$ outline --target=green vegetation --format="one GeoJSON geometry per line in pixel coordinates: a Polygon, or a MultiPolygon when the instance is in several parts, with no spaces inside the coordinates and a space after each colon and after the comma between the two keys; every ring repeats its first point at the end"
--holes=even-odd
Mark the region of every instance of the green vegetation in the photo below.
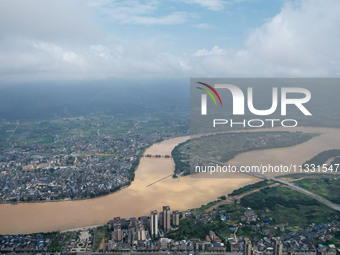
{"type": "Polygon", "coordinates": [[[190,142],[190,140],[184,142],[179,144],[172,150],[171,154],[173,159],[175,163],[175,172],[173,177],[176,177],[176,173],[182,173],[180,172],[190,173],[190,168],[189,161],[190,157],[188,154],[184,154],[183,151],[183,147],[188,145],[190,142]]]}
{"type": "Polygon", "coordinates": [[[340,183],[340,179],[336,178],[332,177],[334,178],[306,178],[294,182],[297,184],[301,187],[312,192],[325,198],[335,203],[340,204],[340,196],[339,191],[340,183]]]}
{"type": "Polygon", "coordinates": [[[183,173],[185,175],[190,175],[190,160],[194,160],[209,161],[205,159],[210,159],[222,162],[226,162],[232,159],[238,154],[250,151],[275,148],[288,147],[305,142],[319,134],[313,134],[298,132],[271,131],[273,132],[242,132],[222,133],[205,136],[187,141],[176,146],[172,152],[175,163],[175,174],[183,173]],[[191,159],[189,155],[193,155],[191,159]]]}
{"type": "Polygon", "coordinates": [[[199,214],[203,214],[211,207],[215,205],[221,201],[222,200],[217,199],[217,200],[207,203],[209,204],[203,205],[199,208],[195,209],[195,212],[199,214]]]}
{"type": "Polygon", "coordinates": [[[329,164],[331,165],[340,164],[340,157],[338,157],[334,158],[334,160],[329,164]]]}
{"type": "MultiPolygon", "coordinates": [[[[261,188],[260,190],[241,198],[240,203],[223,203],[216,208],[217,213],[215,217],[207,220],[208,215],[207,210],[222,200],[217,200],[202,206],[194,211],[199,217],[186,218],[181,221],[180,226],[177,230],[170,233],[166,236],[177,240],[198,237],[204,239],[211,229],[216,233],[221,240],[233,236],[237,226],[237,236],[244,236],[252,239],[255,237],[262,238],[262,232],[253,230],[251,226],[259,223],[277,236],[290,231],[294,231],[307,226],[313,223],[318,224],[322,224],[339,219],[340,213],[324,205],[304,194],[300,193],[285,186],[277,186],[267,187],[272,182],[266,181],[262,181],[234,191],[232,194],[237,195],[241,194],[261,188]],[[253,223],[247,223],[245,213],[248,207],[254,211],[259,219],[253,223]],[[273,227],[278,225],[287,227],[282,230],[273,227]],[[222,221],[220,215],[226,215],[226,220],[222,221]]],[[[300,185],[316,193],[316,189],[322,195],[334,201],[340,201],[340,193],[333,190],[340,185],[340,179],[328,179],[306,178],[306,179],[295,181],[300,185]]]]}
{"type": "Polygon", "coordinates": [[[254,184],[247,185],[243,187],[233,191],[233,192],[228,195],[229,196],[233,196],[240,195],[246,193],[255,189],[258,189],[266,186],[271,185],[274,183],[270,181],[261,181],[254,184]]]}
{"type": "MultiPolygon", "coordinates": [[[[240,215],[243,215],[246,209],[238,204],[222,204],[218,210],[224,210],[226,214],[231,219],[227,221],[222,221],[218,215],[211,221],[203,223],[204,222],[197,222],[198,220],[190,218],[183,219],[180,221],[180,225],[179,229],[168,234],[167,233],[167,237],[179,240],[185,239],[196,238],[200,238],[201,240],[205,240],[205,238],[209,233],[212,229],[218,237],[222,240],[233,235],[234,232],[238,223],[242,222],[240,215]]],[[[255,232],[251,228],[247,227],[239,228],[237,233],[249,238],[262,237],[262,234],[255,232]]],[[[195,212],[198,213],[198,211],[195,212]]]]}
{"type": "Polygon", "coordinates": [[[204,136],[200,138],[191,140],[190,145],[191,153],[208,158],[215,158],[222,162],[227,162],[238,154],[249,151],[275,148],[288,147],[305,142],[315,136],[315,134],[308,134],[300,132],[286,132],[274,131],[272,132],[257,132],[214,134],[215,135],[204,136]]]}
{"type": "MultiPolygon", "coordinates": [[[[314,164],[315,166],[324,164],[328,160],[334,157],[340,156],[340,150],[337,149],[334,149],[330,150],[324,151],[318,154],[311,159],[305,162],[303,165],[309,165],[314,164]]],[[[334,160],[333,160],[331,164],[339,163],[340,159],[339,157],[334,160]]]]}
{"type": "Polygon", "coordinates": [[[53,233],[48,233],[43,235],[46,236],[52,240],[53,240],[49,246],[48,247],[47,251],[50,252],[61,252],[70,240],[72,236],[72,232],[67,232],[63,233],[57,232],[51,232],[53,233]]]}
{"type": "Polygon", "coordinates": [[[244,215],[244,213],[246,210],[247,209],[241,206],[237,203],[232,203],[234,204],[223,204],[219,206],[217,210],[220,211],[220,210],[224,210],[227,216],[228,215],[230,217],[231,221],[231,225],[237,224],[241,222],[242,222],[241,215],[244,215]]]}
{"type": "Polygon", "coordinates": [[[105,225],[97,228],[96,233],[94,248],[94,252],[95,251],[101,250],[100,249],[102,242],[107,242],[110,238],[110,230],[108,226],[106,225],[105,225]]]}
{"type": "Polygon", "coordinates": [[[39,122],[30,121],[17,123],[0,121],[0,144],[3,148],[7,142],[30,143],[53,143],[53,137],[57,134],[61,137],[76,136],[93,137],[102,134],[107,136],[120,135],[131,133],[137,134],[142,133],[147,134],[157,132],[172,132],[185,133],[188,127],[188,123],[182,115],[177,118],[164,116],[151,117],[147,115],[130,116],[122,115],[100,115],[96,116],[91,116],[71,118],[63,118],[39,121],[39,122]]]}
{"type": "Polygon", "coordinates": [[[303,227],[315,222],[316,224],[328,222],[336,217],[340,216],[340,214],[308,196],[283,186],[275,186],[277,187],[265,188],[259,191],[246,196],[241,199],[241,205],[245,207],[250,207],[260,214],[265,213],[267,219],[272,218],[272,224],[287,224],[290,226],[296,226],[303,227]]]}
{"type": "Polygon", "coordinates": [[[205,224],[197,224],[194,220],[188,219],[183,219],[180,221],[180,225],[179,229],[168,234],[167,235],[168,238],[171,238],[179,240],[194,238],[200,238],[201,240],[205,240],[205,238],[209,233],[210,230],[214,230],[215,233],[220,239],[231,234],[231,230],[229,229],[227,224],[221,221],[217,221],[209,222],[205,224]]]}

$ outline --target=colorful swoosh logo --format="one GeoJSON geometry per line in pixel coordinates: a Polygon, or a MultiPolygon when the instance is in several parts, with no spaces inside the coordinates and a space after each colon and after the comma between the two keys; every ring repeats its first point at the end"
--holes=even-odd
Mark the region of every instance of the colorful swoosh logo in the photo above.
{"type": "MultiPolygon", "coordinates": [[[[210,89],[217,97],[222,107],[222,102],[220,97],[216,90],[211,86],[205,83],[200,82],[196,82],[210,89]]],[[[217,104],[217,103],[213,95],[209,90],[199,87],[196,87],[201,90],[202,90],[208,94],[213,100],[215,104],[216,106],[217,104]]]]}

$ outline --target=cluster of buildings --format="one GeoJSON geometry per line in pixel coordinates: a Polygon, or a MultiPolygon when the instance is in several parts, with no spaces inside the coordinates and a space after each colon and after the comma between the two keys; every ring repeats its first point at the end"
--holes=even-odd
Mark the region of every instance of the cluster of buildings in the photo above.
{"type": "Polygon", "coordinates": [[[149,134],[135,134],[117,135],[110,137],[100,135],[92,137],[86,137],[74,136],[61,138],[57,135],[53,136],[54,142],[50,144],[42,144],[34,143],[24,144],[12,143],[6,148],[1,150],[0,157],[0,203],[71,199],[85,199],[107,194],[129,184],[133,178],[135,168],[138,162],[138,155],[146,146],[175,134],[169,133],[155,133],[149,134]]]}
{"type": "MultiPolygon", "coordinates": [[[[293,255],[297,254],[340,255],[340,251],[333,244],[325,245],[320,244],[315,247],[312,241],[319,240],[322,242],[326,242],[334,238],[334,234],[340,232],[340,223],[335,222],[326,224],[318,225],[313,224],[303,229],[296,231],[287,233],[277,237],[265,237],[258,240],[252,240],[236,234],[232,237],[221,240],[214,230],[208,231],[204,240],[193,237],[189,239],[183,240],[169,238],[168,233],[179,228],[179,218],[199,219],[209,219],[206,217],[202,218],[192,210],[183,212],[171,211],[169,206],[164,206],[162,212],[152,211],[149,216],[143,216],[139,218],[132,218],[128,219],[117,217],[108,222],[108,229],[111,237],[104,251],[111,252],[161,252],[192,254],[204,254],[215,253],[253,255],[280,255],[284,254],[293,255]]],[[[52,243],[64,243],[60,251],[79,252],[88,252],[90,255],[95,250],[93,245],[96,241],[96,229],[73,232],[66,232],[62,235],[37,234],[31,235],[6,235],[0,236],[0,252],[29,252],[33,253],[40,252],[48,252],[52,243]],[[65,237],[70,236],[69,240],[65,237]]],[[[205,224],[202,220],[198,220],[196,224],[205,224]]],[[[216,213],[211,212],[215,219],[218,218],[216,213]]]]}
{"type": "MultiPolygon", "coordinates": [[[[253,242],[253,247],[260,253],[271,252],[273,247],[275,247],[275,237],[277,233],[284,232],[284,233],[278,236],[285,252],[293,252],[297,253],[304,252],[311,252],[313,253],[322,250],[335,252],[335,247],[331,241],[335,236],[335,233],[340,233],[340,223],[336,222],[325,224],[313,224],[305,228],[290,232],[285,231],[285,227],[281,225],[277,226],[272,226],[268,223],[260,224],[254,224],[247,222],[244,226],[256,231],[264,237],[253,242]],[[331,244],[326,246],[320,245],[315,245],[315,242],[325,243],[329,243],[331,244]]],[[[229,238],[228,240],[231,244],[231,250],[236,252],[242,250],[242,237],[238,242],[233,238],[229,238]]],[[[249,213],[249,207],[247,211],[249,213]]]]}
{"type": "Polygon", "coordinates": [[[159,213],[159,215],[158,216],[157,210],[151,212],[150,219],[150,224],[151,236],[153,237],[157,237],[163,234],[163,235],[171,231],[172,228],[175,228],[179,226],[180,212],[176,211],[171,212],[169,206],[163,206],[163,211],[159,213]]]}
{"type": "Polygon", "coordinates": [[[0,253],[11,252],[42,252],[47,251],[47,247],[50,245],[52,240],[49,238],[40,234],[36,234],[32,235],[6,235],[0,236],[0,253]]]}
{"type": "Polygon", "coordinates": [[[297,231],[291,232],[280,236],[281,239],[284,246],[288,250],[305,252],[309,252],[331,250],[335,251],[335,246],[331,244],[327,246],[320,245],[314,246],[312,240],[319,240],[320,242],[327,243],[327,242],[331,243],[330,240],[334,238],[334,234],[340,231],[340,223],[334,222],[333,223],[323,224],[318,224],[320,225],[313,224],[304,229],[300,229],[297,231]]]}
{"type": "MultiPolygon", "coordinates": [[[[273,238],[272,241],[272,246],[268,248],[268,249],[265,254],[280,255],[284,254],[283,253],[283,245],[280,239],[281,238],[273,238]]],[[[252,246],[252,242],[248,239],[244,239],[244,244],[243,255],[256,255],[261,254],[263,253],[259,252],[257,248],[252,246]]]]}
{"type": "MultiPolygon", "coordinates": [[[[228,238],[221,240],[214,230],[210,230],[207,234],[205,240],[193,237],[189,239],[185,240],[172,239],[168,237],[167,233],[178,228],[180,218],[185,218],[196,219],[198,224],[204,224],[220,218],[223,222],[228,219],[219,212],[213,211],[206,215],[197,214],[192,210],[181,212],[175,211],[171,212],[169,206],[164,206],[162,211],[159,214],[156,210],[151,212],[149,217],[144,216],[137,219],[132,217],[128,220],[118,217],[108,223],[112,231],[112,238],[108,245],[108,251],[145,251],[198,252],[230,252],[234,254],[255,255],[261,254],[274,255],[307,253],[312,254],[336,254],[336,247],[332,244],[326,246],[320,245],[314,246],[312,243],[318,240],[322,242],[326,242],[332,239],[335,233],[340,231],[340,223],[333,222],[328,224],[318,225],[313,224],[306,228],[284,234],[278,237],[269,235],[268,237],[258,238],[252,240],[245,238],[241,235],[237,237],[236,232],[228,238]]],[[[257,216],[249,207],[243,215],[239,215],[247,222],[257,216]]],[[[249,227],[248,223],[244,223],[236,228],[249,227]]],[[[264,226],[269,228],[269,225],[264,226]]],[[[238,231],[234,228],[233,231],[238,231]]]]}
{"type": "MultiPolygon", "coordinates": [[[[284,225],[273,225],[269,222],[262,222],[259,217],[265,216],[257,216],[255,212],[249,207],[245,209],[244,215],[239,216],[242,222],[230,228],[233,234],[225,240],[229,243],[231,252],[241,252],[245,250],[247,245],[251,244],[251,249],[246,250],[252,252],[246,254],[275,254],[275,251],[282,251],[276,254],[286,253],[309,253],[313,254],[316,252],[321,253],[331,252],[336,253],[336,248],[332,243],[335,239],[337,233],[340,233],[340,222],[334,222],[326,224],[312,224],[305,228],[294,231],[288,232],[284,225]],[[250,229],[254,232],[260,234],[253,240],[245,239],[241,234],[237,234],[237,229],[241,229],[246,228],[250,229]],[[321,244],[315,245],[315,243],[329,243],[329,245],[323,245],[321,244]],[[257,238],[261,236],[263,238],[257,238]]],[[[236,219],[229,216],[222,210],[218,211],[211,211],[210,213],[194,215],[192,219],[197,220],[198,224],[205,224],[212,221],[217,216],[223,221],[228,221],[232,222],[236,219]]],[[[206,241],[210,241],[208,238],[206,241]]]]}
{"type": "Polygon", "coordinates": [[[271,241],[271,247],[267,247],[269,248],[265,251],[262,251],[257,248],[259,247],[254,247],[249,239],[245,239],[244,242],[243,255],[257,255],[262,254],[279,255],[286,254],[290,255],[301,254],[310,254],[323,255],[327,254],[338,255],[340,254],[340,249],[335,247],[336,246],[332,244],[327,247],[327,246],[322,245],[318,245],[318,247],[309,250],[301,251],[292,249],[288,246],[284,245],[287,244],[280,238],[272,238],[271,241]]]}
{"type": "Polygon", "coordinates": [[[169,206],[164,206],[162,211],[159,214],[156,210],[151,212],[149,217],[131,218],[128,220],[116,216],[113,220],[109,221],[109,226],[112,231],[112,239],[109,245],[109,250],[121,250],[133,248],[133,249],[152,250],[157,250],[161,248],[161,243],[154,241],[164,236],[172,230],[176,229],[179,225],[180,213],[179,211],[171,211],[169,206]]]}

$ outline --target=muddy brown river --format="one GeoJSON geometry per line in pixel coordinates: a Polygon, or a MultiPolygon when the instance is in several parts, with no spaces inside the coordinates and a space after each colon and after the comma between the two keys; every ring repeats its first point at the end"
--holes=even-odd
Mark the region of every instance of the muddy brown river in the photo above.
{"type": "MultiPolygon", "coordinates": [[[[5,204],[0,205],[0,234],[31,233],[73,229],[88,226],[104,224],[114,217],[118,216],[127,218],[148,215],[151,210],[160,210],[163,205],[169,205],[172,210],[183,210],[198,207],[211,201],[222,195],[226,195],[233,190],[257,181],[256,179],[248,177],[224,178],[210,178],[184,177],[176,179],[166,178],[150,186],[147,185],[172,174],[174,170],[174,162],[170,159],[142,158],[136,171],[135,180],[130,186],[112,194],[98,198],[85,200],[35,203],[20,203],[15,205],[5,204]]],[[[340,134],[339,129],[318,128],[300,128],[296,129],[305,132],[323,133],[321,135],[301,144],[288,148],[264,150],[242,153],[229,162],[236,164],[254,164],[266,162],[277,163],[302,163],[323,150],[340,148],[340,134]]],[[[172,149],[179,143],[188,139],[190,137],[177,137],[152,145],[144,154],[171,154],[172,149]]]]}

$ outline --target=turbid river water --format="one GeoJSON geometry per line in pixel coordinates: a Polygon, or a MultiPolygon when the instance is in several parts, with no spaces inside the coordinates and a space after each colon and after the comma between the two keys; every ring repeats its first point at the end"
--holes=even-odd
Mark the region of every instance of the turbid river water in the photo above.
{"type": "MultiPolygon", "coordinates": [[[[148,185],[173,173],[175,165],[171,159],[142,158],[136,172],[135,180],[130,186],[112,194],[98,198],[85,200],[37,203],[22,203],[14,205],[6,204],[0,205],[0,234],[28,233],[64,230],[102,224],[117,216],[128,218],[149,215],[150,211],[155,209],[160,210],[163,205],[168,205],[175,210],[184,210],[197,207],[213,200],[222,195],[226,195],[233,190],[248,184],[253,183],[258,180],[249,177],[225,178],[208,178],[184,177],[177,179],[167,178],[148,187],[148,185]]],[[[300,130],[306,132],[318,132],[323,134],[295,147],[250,152],[241,154],[230,162],[234,163],[251,164],[262,162],[283,163],[302,163],[323,150],[335,148],[340,148],[340,142],[339,129],[301,128],[300,130]]],[[[150,147],[145,154],[170,154],[173,148],[179,143],[188,139],[190,137],[180,137],[166,140],[150,147]]]]}

